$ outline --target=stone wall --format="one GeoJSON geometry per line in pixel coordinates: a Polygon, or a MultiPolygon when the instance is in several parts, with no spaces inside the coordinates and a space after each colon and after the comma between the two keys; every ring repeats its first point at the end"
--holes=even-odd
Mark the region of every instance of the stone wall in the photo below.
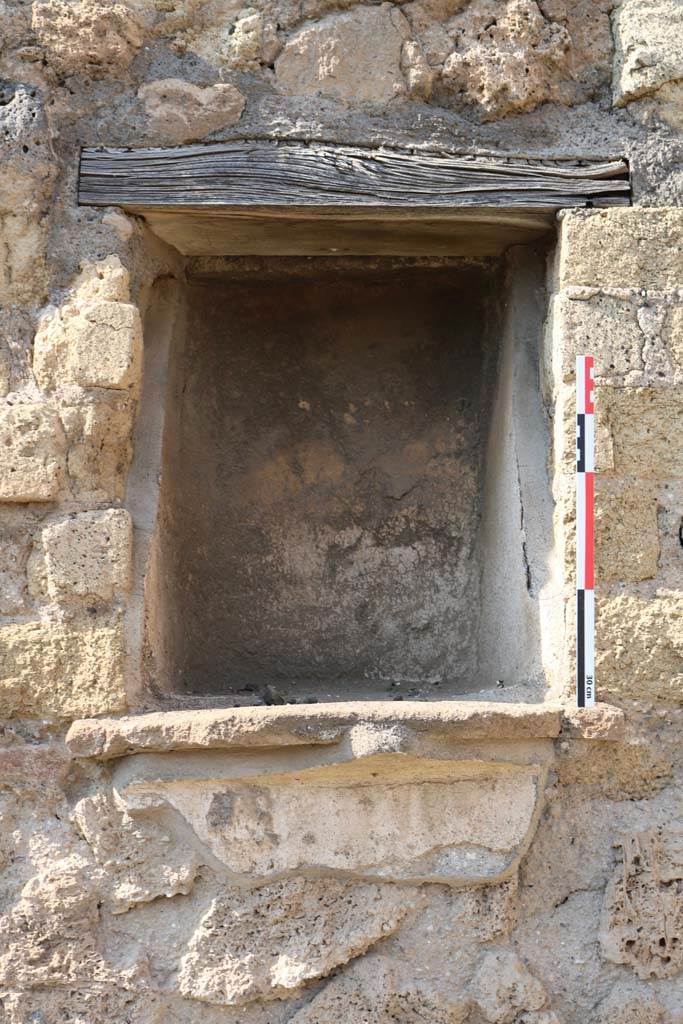
{"type": "Polygon", "coordinates": [[[339,0],[266,0],[248,8],[222,0],[5,0],[0,3],[0,534],[0,1020],[9,1024],[202,1022],[208,1024],[326,1024],[330,1021],[474,1024],[679,1024],[683,1021],[681,780],[683,459],[680,438],[683,372],[681,161],[681,12],[675,0],[415,0],[409,3],[355,4],[339,0]],[[463,730],[454,711],[375,719],[355,705],[332,722],[313,708],[292,726],[267,716],[175,725],[167,718],[150,728],[90,726],[97,742],[79,744],[75,719],[145,710],[152,698],[140,686],[141,567],[153,525],[131,499],[128,472],[149,410],[141,409],[142,367],[156,328],[155,282],[183,277],[185,264],[135,217],[77,207],[75,185],[80,145],[164,145],[250,136],[552,156],[626,156],[632,169],[634,208],[569,213],[560,218],[541,374],[551,424],[556,551],[541,595],[549,709],[572,698],[573,354],[588,350],[596,355],[598,426],[598,692],[623,712],[565,713],[561,730],[527,709],[508,719],[482,704],[480,725],[463,730]],[[335,821],[364,823],[341,851],[299,821],[302,807],[335,838],[335,821]]]}

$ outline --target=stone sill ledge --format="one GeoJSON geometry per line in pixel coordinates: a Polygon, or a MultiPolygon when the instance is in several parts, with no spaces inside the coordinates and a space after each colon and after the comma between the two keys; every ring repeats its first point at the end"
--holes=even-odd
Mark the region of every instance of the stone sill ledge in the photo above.
{"type": "Polygon", "coordinates": [[[568,735],[591,739],[615,739],[623,723],[623,713],[604,704],[589,711],[563,708],[558,704],[504,704],[478,701],[404,702],[381,702],[363,701],[312,705],[293,705],[157,712],[116,718],[85,719],[74,722],[66,736],[66,743],[74,756],[105,760],[143,752],[165,752],[189,750],[257,748],[335,744],[357,727],[393,731],[397,734],[422,734],[460,741],[553,739],[564,729],[568,735]]]}
{"type": "Polygon", "coordinates": [[[359,702],[168,711],[74,722],[65,739],[73,755],[111,761],[109,779],[115,799],[139,822],[160,822],[181,840],[190,834],[205,858],[238,884],[262,885],[288,875],[352,877],[362,881],[467,886],[497,884],[515,872],[532,839],[539,820],[556,736],[604,737],[621,713],[605,706],[586,713],[552,704],[506,704],[474,701],[406,702],[359,702]]]}

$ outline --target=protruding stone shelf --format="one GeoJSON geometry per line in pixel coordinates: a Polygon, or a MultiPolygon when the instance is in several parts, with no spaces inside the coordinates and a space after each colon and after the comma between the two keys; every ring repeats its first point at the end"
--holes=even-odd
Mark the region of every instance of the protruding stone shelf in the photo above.
{"type": "Polygon", "coordinates": [[[70,750],[76,756],[105,760],[139,752],[221,749],[335,744],[357,725],[387,728],[463,741],[488,739],[515,740],[556,737],[560,732],[561,713],[558,706],[546,704],[511,704],[471,701],[417,702],[385,702],[379,701],[298,705],[265,706],[202,710],[157,712],[118,718],[87,719],[74,722],[65,739],[70,750]]]}
{"type": "Polygon", "coordinates": [[[233,883],[253,885],[292,875],[348,877],[418,884],[477,885],[503,879],[512,872],[531,840],[539,814],[547,772],[560,726],[560,711],[556,706],[468,702],[360,702],[155,713],[117,719],[88,720],[74,723],[66,740],[73,754],[110,761],[113,792],[135,819],[158,821],[181,841],[192,841],[198,856],[233,883]]]}
{"type": "MultiPolygon", "coordinates": [[[[554,757],[553,740],[562,730],[562,711],[557,705],[454,702],[363,702],[161,712],[114,719],[85,720],[73,723],[66,740],[73,755],[109,761],[113,795],[142,824],[156,821],[180,842],[193,844],[198,861],[208,863],[231,883],[255,885],[290,876],[327,876],[413,884],[480,885],[502,881],[515,870],[531,841],[538,821],[548,769],[554,757]]],[[[592,712],[566,712],[563,726],[569,736],[611,740],[623,724],[619,710],[603,706],[592,712]]]]}

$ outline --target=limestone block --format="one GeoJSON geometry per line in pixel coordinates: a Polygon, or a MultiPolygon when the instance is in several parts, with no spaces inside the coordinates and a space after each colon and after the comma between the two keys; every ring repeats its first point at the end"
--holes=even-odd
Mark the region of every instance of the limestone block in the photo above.
{"type": "Polygon", "coordinates": [[[600,383],[639,386],[683,381],[683,306],[645,298],[634,292],[623,298],[597,293],[585,295],[584,289],[570,288],[557,296],[553,302],[553,334],[555,341],[553,357],[562,363],[554,371],[565,383],[574,381],[576,355],[588,353],[595,357],[595,379],[600,383]]]}
{"type": "MultiPolygon", "coordinates": [[[[612,447],[606,416],[597,416],[596,461],[598,471],[595,486],[595,514],[596,578],[599,585],[612,582],[635,582],[656,577],[661,586],[677,586],[679,582],[677,565],[680,548],[676,534],[679,513],[673,510],[668,520],[669,532],[667,536],[667,521],[662,519],[666,505],[676,502],[678,487],[630,476],[614,477],[613,460],[607,459],[612,447]]],[[[576,483],[573,471],[574,457],[568,450],[570,432],[575,433],[573,416],[566,424],[567,446],[564,472],[556,474],[553,484],[555,530],[562,540],[561,552],[566,583],[573,585],[575,580],[576,502],[576,483]]]]}
{"type": "Polygon", "coordinates": [[[166,802],[182,816],[211,855],[226,866],[234,878],[244,882],[265,882],[284,873],[322,874],[342,871],[371,881],[379,878],[410,883],[434,882],[456,886],[501,880],[513,869],[529,842],[535,826],[537,802],[542,791],[539,767],[454,760],[445,761],[386,753],[284,774],[263,772],[256,777],[239,778],[239,767],[228,760],[223,770],[238,777],[222,783],[196,776],[179,785],[166,780],[166,770],[159,764],[160,779],[130,781],[122,793],[133,810],[149,797],[166,802]]]}
{"type": "Polygon", "coordinates": [[[670,592],[652,599],[634,595],[603,597],[598,601],[596,629],[597,639],[596,677],[599,691],[604,697],[621,698],[677,704],[683,703],[683,593],[670,592]]]}
{"type": "Polygon", "coordinates": [[[21,391],[31,382],[30,365],[30,342],[33,335],[33,328],[26,312],[15,308],[0,309],[0,399],[14,391],[21,391]]]}
{"type": "Polygon", "coordinates": [[[70,758],[61,744],[41,743],[32,743],[0,749],[0,776],[3,785],[41,790],[44,795],[50,788],[59,787],[66,782],[70,766],[70,758]]]}
{"type": "MultiPolygon", "coordinates": [[[[3,76],[0,113],[0,194],[0,307],[15,304],[30,305],[44,301],[47,278],[45,255],[49,200],[57,169],[56,161],[51,159],[45,141],[50,132],[40,91],[26,84],[7,81],[7,68],[3,76]]],[[[18,10],[14,7],[12,13],[2,19],[3,36],[18,10]]]]}
{"type": "Polygon", "coordinates": [[[466,95],[479,111],[483,119],[488,120],[531,109],[552,98],[555,79],[569,67],[571,39],[564,25],[547,19],[536,0],[508,0],[501,11],[499,0],[476,0],[466,11],[453,18],[449,26],[457,46],[444,62],[443,78],[450,88],[466,95]]]}
{"type": "Polygon", "coordinates": [[[103,215],[102,220],[102,224],[112,229],[116,236],[124,243],[129,242],[135,232],[136,222],[135,218],[131,215],[127,215],[117,210],[110,210],[103,215]]]}
{"type": "MultiPolygon", "coordinates": [[[[3,138],[3,145],[0,151],[0,214],[23,215],[38,220],[46,211],[46,206],[56,171],[55,165],[41,143],[49,130],[42,96],[39,91],[24,83],[7,81],[4,77],[2,87],[2,103],[0,107],[0,132],[3,138]]],[[[11,19],[10,14],[3,22],[4,30],[11,19]]]]}
{"type": "Polygon", "coordinates": [[[662,338],[666,347],[668,352],[670,352],[676,368],[683,369],[683,305],[677,305],[670,308],[664,322],[662,330],[662,338]]]}
{"type": "MultiPolygon", "coordinates": [[[[155,35],[169,40],[168,44],[173,52],[182,56],[189,52],[197,55],[206,66],[215,67],[232,66],[232,51],[231,44],[239,18],[252,8],[246,7],[243,0],[184,0],[174,0],[173,4],[165,2],[155,4],[159,17],[155,25],[155,35]]],[[[280,6],[276,9],[278,21],[282,20],[283,29],[286,22],[295,20],[287,9],[280,6]]],[[[272,15],[275,9],[269,5],[267,9],[272,15]]]]}
{"type": "Polygon", "coordinates": [[[11,717],[15,715],[49,715],[61,718],[120,712],[126,707],[123,668],[125,642],[120,621],[113,620],[104,625],[72,626],[39,622],[28,622],[7,625],[0,629],[0,717],[11,717]]]}
{"type": "Polygon", "coordinates": [[[596,482],[595,515],[595,554],[596,578],[601,584],[609,581],[636,582],[657,576],[660,547],[658,531],[658,519],[657,486],[648,481],[626,479],[598,478],[596,482]]]}
{"type": "Polygon", "coordinates": [[[127,812],[125,806],[115,793],[102,793],[82,799],[74,808],[73,821],[89,845],[97,862],[104,874],[101,886],[107,897],[107,904],[114,914],[123,913],[139,903],[148,902],[160,897],[169,897],[190,892],[198,869],[198,860],[193,852],[150,822],[134,820],[127,812]]]}
{"type": "Polygon", "coordinates": [[[45,221],[23,213],[0,215],[0,237],[3,243],[0,252],[0,301],[3,305],[12,303],[28,305],[42,300],[45,290],[47,275],[45,260],[46,240],[45,221]]]}
{"type": "Polygon", "coordinates": [[[37,403],[21,405],[5,405],[0,411],[0,501],[13,502],[51,501],[57,496],[63,476],[65,440],[59,419],[52,408],[37,403]]]}
{"type": "Polygon", "coordinates": [[[5,989],[36,985],[67,984],[90,977],[90,981],[105,980],[106,974],[93,934],[97,924],[97,898],[89,879],[89,861],[75,854],[55,860],[53,865],[35,876],[25,885],[20,898],[0,922],[0,983],[5,989]]]}
{"type": "Polygon", "coordinates": [[[231,67],[245,71],[254,69],[263,64],[272,64],[280,52],[281,46],[277,36],[276,24],[271,20],[265,19],[263,13],[252,7],[247,7],[241,11],[232,28],[227,48],[227,61],[231,67]]]}
{"type": "Polygon", "coordinates": [[[401,70],[401,47],[410,34],[408,24],[402,13],[386,2],[377,7],[359,6],[348,12],[330,15],[318,22],[306,24],[289,38],[275,64],[276,83],[282,92],[293,95],[323,96],[352,104],[366,103],[387,104],[406,90],[401,70]]]}
{"type": "Polygon", "coordinates": [[[381,939],[393,933],[416,899],[414,894],[403,888],[386,885],[361,885],[329,878],[315,879],[290,878],[255,890],[229,889],[213,900],[192,938],[180,968],[179,987],[183,995],[221,1005],[242,1005],[260,998],[281,998],[296,991],[307,981],[325,976],[338,966],[359,955],[381,939]]]}
{"type": "Polygon", "coordinates": [[[617,868],[605,894],[600,933],[601,950],[604,958],[614,963],[627,964],[643,979],[672,977],[683,969],[683,902],[680,895],[683,884],[683,831],[678,825],[653,827],[644,832],[628,835],[621,842],[623,861],[617,868]]]}
{"type": "Polygon", "coordinates": [[[559,251],[559,280],[562,288],[572,285],[603,286],[636,289],[664,289],[680,287],[683,277],[683,209],[672,207],[624,207],[593,211],[570,211],[561,220],[559,251]]]}
{"type": "Polygon", "coordinates": [[[67,437],[67,468],[73,495],[80,500],[91,503],[121,500],[124,494],[126,477],[132,456],[132,434],[134,419],[135,403],[127,393],[111,391],[104,397],[100,394],[99,401],[64,407],[59,411],[67,437]]]}
{"type": "Polygon", "coordinates": [[[36,378],[41,387],[48,389],[67,384],[77,384],[83,387],[122,389],[134,389],[139,385],[142,368],[142,325],[137,307],[129,303],[104,300],[92,300],[76,306],[70,305],[43,321],[35,337],[33,365],[36,378]]]}
{"type": "Polygon", "coordinates": [[[621,1024],[670,1024],[671,1019],[662,1005],[651,992],[634,994],[626,988],[625,992],[621,986],[616,986],[607,998],[600,1003],[596,1020],[596,1024],[613,1024],[617,1021],[621,1024]]]}
{"type": "Polygon", "coordinates": [[[177,79],[163,79],[144,84],[137,95],[143,101],[148,121],[148,133],[161,144],[174,145],[201,139],[219,130],[235,124],[240,118],[246,102],[241,92],[231,84],[219,83],[212,86],[202,87],[177,79]]]}
{"type": "Polygon", "coordinates": [[[510,1024],[524,1018],[519,1015],[525,1011],[539,1011],[547,1004],[547,996],[544,987],[530,972],[518,956],[511,952],[499,950],[493,950],[486,953],[471,984],[471,995],[485,1021],[495,1024],[510,1024]]]}
{"type": "Polygon", "coordinates": [[[20,7],[13,11],[7,0],[0,0],[0,13],[3,18],[4,45],[7,50],[18,46],[22,43],[30,29],[30,12],[20,7]]]}
{"type": "Polygon", "coordinates": [[[9,354],[6,350],[0,348],[0,398],[4,398],[10,392],[11,368],[9,354]]]}
{"type": "MultiPolygon", "coordinates": [[[[558,779],[563,785],[580,786],[582,795],[586,795],[590,789],[593,795],[615,800],[644,800],[655,796],[667,787],[672,780],[673,768],[671,761],[658,743],[654,744],[613,740],[598,733],[588,737],[588,742],[575,741],[561,750],[557,768],[558,779]]],[[[563,884],[567,886],[566,894],[576,891],[572,887],[576,879],[565,873],[563,884]]],[[[586,713],[586,709],[573,708],[574,713],[586,713]]],[[[577,873],[583,869],[582,863],[577,863],[577,873]]],[[[582,881],[579,876],[578,888],[582,881]]],[[[575,699],[572,692],[570,699],[575,699]]]]}
{"type": "Polygon", "coordinates": [[[37,546],[36,555],[29,564],[29,586],[33,593],[46,592],[51,598],[76,597],[107,601],[129,590],[131,583],[132,555],[132,523],[129,513],[122,509],[107,510],[79,513],[61,522],[49,525],[42,530],[37,546]]]}
{"type": "Polygon", "coordinates": [[[616,45],[614,69],[613,95],[615,106],[623,106],[636,99],[654,93],[663,86],[683,78],[683,7],[675,0],[624,0],[613,13],[613,25],[616,45]]]}
{"type": "Polygon", "coordinates": [[[85,261],[81,266],[80,272],[73,283],[71,301],[77,305],[103,301],[126,303],[130,301],[130,284],[129,273],[116,255],[110,255],[96,262],[85,261]]]}
{"type": "Polygon", "coordinates": [[[428,99],[431,93],[438,75],[438,69],[430,66],[423,49],[417,41],[409,40],[403,43],[401,62],[401,66],[411,98],[428,99]]]}
{"type": "Polygon", "coordinates": [[[551,1010],[536,1011],[524,1012],[516,1018],[515,1024],[562,1024],[557,1015],[551,1010]]]}
{"type": "Polygon", "coordinates": [[[370,955],[358,961],[334,978],[307,1004],[290,1019],[290,1024],[319,1024],[330,1021],[342,1021],[346,1024],[409,1024],[464,1024],[469,1019],[470,1001],[466,995],[458,993],[447,987],[445,992],[425,981],[413,982],[406,976],[406,965],[387,956],[370,955]]]}
{"type": "Polygon", "coordinates": [[[167,1001],[161,994],[151,991],[148,984],[140,984],[148,991],[136,991],[135,979],[126,985],[126,979],[114,975],[109,981],[95,985],[90,982],[40,989],[28,989],[3,993],[4,1024],[25,1024],[31,1020],[45,1024],[115,1024],[133,1021],[137,1024],[166,1024],[171,1021],[167,1009],[167,1001]]]}
{"type": "Polygon", "coordinates": [[[0,615],[7,616],[25,614],[29,611],[26,566],[31,549],[31,539],[43,518],[44,510],[42,506],[26,506],[15,503],[3,505],[0,510],[0,615]]]}
{"type": "Polygon", "coordinates": [[[625,715],[621,709],[602,703],[597,703],[593,708],[581,708],[569,705],[563,709],[562,728],[562,736],[607,742],[614,742],[623,740],[625,732],[625,715]]]}
{"type": "Polygon", "coordinates": [[[667,388],[600,388],[599,399],[605,406],[612,439],[615,472],[653,478],[683,477],[683,446],[677,440],[677,428],[683,421],[683,384],[667,388]]]}
{"type": "MultiPolygon", "coordinates": [[[[129,948],[123,966],[108,958],[101,942],[98,886],[93,864],[88,857],[77,852],[66,852],[56,847],[53,855],[23,887],[19,896],[0,920],[0,985],[4,991],[40,988],[46,991],[89,989],[102,993],[115,992],[129,994],[121,1002],[135,1003],[130,989],[146,987],[145,966],[135,947],[129,948]]],[[[66,1016],[60,1019],[87,1022],[121,1020],[126,1018],[97,1016],[77,1017],[66,1016]]],[[[99,1009],[118,1002],[105,995],[99,1009]]],[[[82,997],[73,1001],[72,1005],[85,1002],[82,997]]],[[[55,1022],[60,1018],[52,1016],[43,1019],[55,1022]]]]}
{"type": "Polygon", "coordinates": [[[683,480],[665,482],[658,495],[658,521],[660,537],[660,564],[658,580],[660,587],[666,587],[674,590],[679,587],[683,573],[683,545],[681,541],[681,512],[683,508],[683,480]]]}
{"type": "Polygon", "coordinates": [[[142,33],[139,20],[132,5],[108,0],[34,0],[32,10],[32,27],[51,67],[60,75],[88,74],[96,77],[125,70],[131,63],[142,43],[142,33]]]}
{"type": "MultiPolygon", "coordinates": [[[[574,383],[560,387],[555,406],[553,448],[553,458],[558,474],[557,484],[560,485],[560,473],[570,479],[572,487],[576,464],[576,392],[574,383]]],[[[611,474],[614,469],[613,439],[610,429],[607,398],[608,390],[604,386],[598,385],[595,390],[595,416],[594,420],[595,438],[595,466],[598,474],[611,474]]]]}

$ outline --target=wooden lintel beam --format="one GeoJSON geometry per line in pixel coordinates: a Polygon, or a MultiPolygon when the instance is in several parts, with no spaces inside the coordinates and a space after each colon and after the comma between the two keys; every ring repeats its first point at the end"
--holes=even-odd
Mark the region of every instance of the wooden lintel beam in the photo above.
{"type": "Polygon", "coordinates": [[[169,149],[83,149],[79,177],[79,202],[85,205],[104,206],[115,205],[144,213],[145,209],[193,209],[253,212],[297,210],[336,214],[348,208],[385,214],[400,211],[434,215],[457,210],[502,210],[550,214],[565,207],[628,205],[631,196],[626,162],[581,162],[463,156],[416,151],[255,140],[176,147],[169,149]]]}

